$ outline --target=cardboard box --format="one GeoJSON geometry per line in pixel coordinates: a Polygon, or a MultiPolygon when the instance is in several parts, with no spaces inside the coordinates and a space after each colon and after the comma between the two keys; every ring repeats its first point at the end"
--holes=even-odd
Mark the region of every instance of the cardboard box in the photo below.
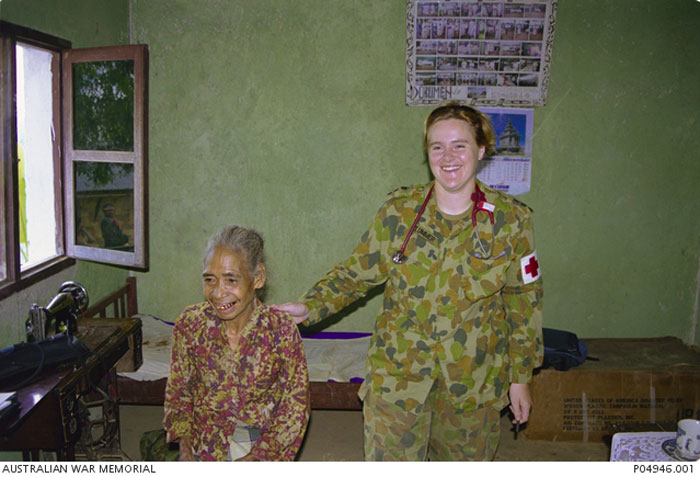
{"type": "Polygon", "coordinates": [[[534,404],[530,418],[523,432],[528,439],[556,441],[604,441],[617,431],[676,431],[676,421],[686,418],[700,419],[700,350],[672,337],[650,339],[585,339],[589,356],[596,357],[600,361],[587,361],[581,366],[565,371],[549,369],[541,370],[534,376],[531,388],[534,404]]]}

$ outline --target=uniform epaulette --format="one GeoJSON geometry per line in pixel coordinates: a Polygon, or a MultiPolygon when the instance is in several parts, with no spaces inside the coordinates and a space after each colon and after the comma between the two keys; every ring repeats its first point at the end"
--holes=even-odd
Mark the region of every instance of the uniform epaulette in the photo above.
{"type": "Polygon", "coordinates": [[[511,196],[514,203],[526,208],[532,213],[535,211],[531,208],[531,207],[519,200],[511,196]]]}
{"type": "Polygon", "coordinates": [[[399,191],[406,191],[409,189],[408,186],[402,186],[395,189],[387,194],[388,196],[392,196],[393,195],[399,191]]]}
{"type": "Polygon", "coordinates": [[[402,186],[395,189],[391,192],[387,194],[387,197],[393,198],[410,197],[417,193],[422,194],[425,189],[425,185],[416,185],[412,186],[402,186]]]}
{"type": "Polygon", "coordinates": [[[527,205],[513,196],[502,191],[497,190],[490,187],[482,183],[479,183],[483,190],[493,192],[503,200],[517,206],[522,207],[528,210],[532,213],[534,212],[532,208],[527,205]]]}

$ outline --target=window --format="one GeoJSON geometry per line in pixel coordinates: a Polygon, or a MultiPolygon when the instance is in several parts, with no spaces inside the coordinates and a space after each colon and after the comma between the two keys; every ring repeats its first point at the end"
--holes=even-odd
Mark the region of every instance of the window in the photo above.
{"type": "Polygon", "coordinates": [[[143,269],[148,267],[146,186],[147,182],[146,100],[147,88],[147,46],[138,45],[72,50],[70,42],[4,22],[0,22],[0,108],[0,151],[2,155],[0,207],[0,298],[71,265],[78,258],[143,269]]]}
{"type": "Polygon", "coordinates": [[[63,129],[65,156],[65,171],[66,235],[68,256],[144,269],[147,268],[146,139],[146,84],[147,50],[144,45],[120,46],[66,51],[63,55],[63,129]]]}
{"type": "Polygon", "coordinates": [[[60,231],[60,212],[56,207],[61,201],[60,186],[53,182],[60,174],[59,162],[55,153],[52,132],[56,112],[53,103],[53,92],[59,83],[59,78],[52,74],[59,59],[58,53],[19,42],[15,45],[16,85],[17,166],[18,184],[20,269],[27,270],[41,263],[59,256],[63,250],[60,231]]]}

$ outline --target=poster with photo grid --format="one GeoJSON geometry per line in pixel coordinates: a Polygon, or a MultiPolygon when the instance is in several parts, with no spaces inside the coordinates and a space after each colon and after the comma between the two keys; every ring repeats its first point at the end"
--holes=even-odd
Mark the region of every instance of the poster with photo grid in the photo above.
{"type": "Polygon", "coordinates": [[[557,0],[491,1],[477,0],[439,1],[420,0],[407,0],[406,83],[406,105],[435,105],[451,100],[463,101],[473,105],[523,107],[543,106],[546,100],[557,4],[557,0]]]}

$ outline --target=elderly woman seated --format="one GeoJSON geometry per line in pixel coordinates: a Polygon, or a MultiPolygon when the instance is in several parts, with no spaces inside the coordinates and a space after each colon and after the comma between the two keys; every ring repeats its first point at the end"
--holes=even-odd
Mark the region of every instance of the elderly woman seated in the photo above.
{"type": "Polygon", "coordinates": [[[186,308],[177,319],[174,329],[170,373],[166,388],[164,425],[169,442],[179,442],[179,460],[293,460],[300,447],[309,417],[308,373],[301,338],[293,320],[284,313],[272,310],[260,301],[257,295],[266,283],[266,270],[263,260],[263,241],[258,232],[232,225],[216,233],[209,239],[203,263],[203,285],[206,301],[186,308]]]}

